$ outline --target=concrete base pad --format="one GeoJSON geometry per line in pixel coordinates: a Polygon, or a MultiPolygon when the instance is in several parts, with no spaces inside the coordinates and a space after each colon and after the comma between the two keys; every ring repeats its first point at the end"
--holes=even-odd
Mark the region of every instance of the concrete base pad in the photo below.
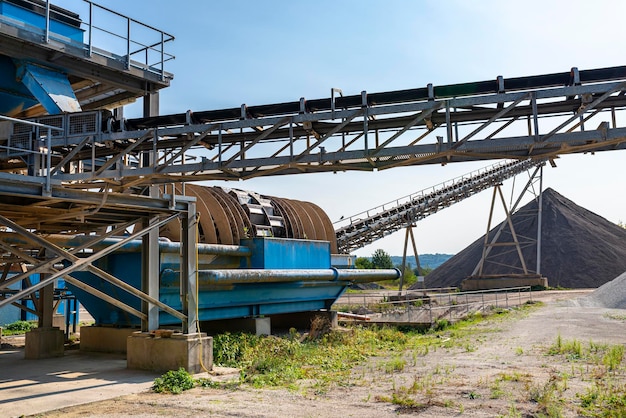
{"type": "Polygon", "coordinates": [[[138,330],[131,328],[119,328],[92,326],[84,326],[80,328],[80,350],[84,352],[122,353],[127,353],[127,338],[138,330]]]}
{"type": "Polygon", "coordinates": [[[199,373],[203,371],[203,366],[208,370],[212,370],[213,360],[213,344],[212,337],[208,337],[205,333],[195,334],[174,334],[169,337],[159,337],[149,333],[136,332],[127,338],[127,368],[132,369],[150,370],[160,372],[165,372],[171,370],[177,370],[181,367],[191,373],[199,373]]]}
{"type": "Polygon", "coordinates": [[[462,291],[497,289],[529,286],[547,288],[548,284],[548,279],[545,277],[499,277],[497,278],[469,278],[462,281],[461,286],[462,291]]]}
{"type": "Polygon", "coordinates": [[[64,333],[58,328],[35,328],[25,334],[25,359],[41,359],[55,357],[62,357],[64,354],[64,333]]]}

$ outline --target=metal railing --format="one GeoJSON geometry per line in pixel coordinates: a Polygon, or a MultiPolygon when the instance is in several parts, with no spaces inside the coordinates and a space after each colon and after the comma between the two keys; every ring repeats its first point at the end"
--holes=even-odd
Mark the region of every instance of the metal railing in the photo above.
{"type": "Polygon", "coordinates": [[[445,189],[461,184],[465,181],[480,178],[481,175],[486,175],[512,164],[511,160],[505,160],[486,167],[483,167],[424,189],[396,199],[370,209],[361,212],[334,222],[335,229],[347,226],[355,222],[371,218],[384,213],[392,209],[409,205],[419,199],[445,189]]]}
{"type": "Polygon", "coordinates": [[[351,252],[387,235],[391,234],[444,208],[468,198],[509,178],[535,166],[544,164],[543,160],[509,160],[485,167],[395,200],[360,213],[340,222],[347,221],[347,225],[335,228],[339,252],[351,252]]]}
{"type": "Polygon", "coordinates": [[[63,127],[54,126],[31,121],[17,119],[0,115],[0,120],[10,121],[16,124],[28,126],[37,130],[39,133],[36,138],[31,137],[31,133],[28,133],[29,140],[24,147],[0,146],[0,149],[6,149],[8,154],[12,151],[27,154],[39,155],[41,158],[41,170],[45,173],[44,194],[49,195],[51,191],[52,157],[52,147],[51,143],[53,135],[53,132],[64,131],[63,127]]]}
{"type": "Polygon", "coordinates": [[[174,36],[163,31],[88,0],[82,0],[89,5],[89,20],[82,23],[86,28],[88,40],[87,45],[89,56],[95,53],[112,58],[118,58],[113,50],[111,55],[103,50],[94,48],[94,35],[102,35],[110,37],[114,40],[121,40],[125,47],[123,55],[127,70],[132,66],[160,74],[161,80],[165,80],[165,62],[173,60],[175,56],[165,51],[166,44],[174,40],[174,36]],[[100,11],[104,12],[105,16],[98,18],[104,20],[114,18],[121,18],[125,31],[118,34],[116,30],[99,25],[100,20],[96,20],[96,13],[100,11]],[[134,35],[136,29],[139,33],[146,31],[141,37],[134,35]]]}
{"type": "Polygon", "coordinates": [[[44,19],[43,27],[0,15],[0,19],[4,22],[41,35],[42,42],[49,44],[51,40],[83,49],[88,56],[98,55],[124,63],[127,69],[134,67],[155,74],[160,77],[161,81],[165,80],[168,76],[165,70],[165,63],[176,57],[166,50],[166,46],[175,39],[173,35],[100,5],[90,0],[83,0],[83,3],[75,3],[77,10],[71,11],[53,6],[49,0],[42,2],[37,2],[30,0],[23,0],[29,9],[44,19]],[[83,39],[80,43],[73,39],[57,32],[51,26],[51,22],[60,19],[64,20],[81,29],[84,33],[83,39]],[[80,15],[88,17],[86,21],[81,20],[80,15]]]}
{"type": "Polygon", "coordinates": [[[341,296],[333,305],[333,309],[339,311],[346,310],[366,312],[359,317],[365,320],[384,323],[433,324],[439,320],[445,319],[451,322],[456,321],[476,312],[486,312],[499,309],[506,309],[532,302],[532,290],[530,286],[517,287],[464,292],[450,291],[455,288],[422,289],[404,292],[380,292],[355,294],[347,293],[341,296]]]}

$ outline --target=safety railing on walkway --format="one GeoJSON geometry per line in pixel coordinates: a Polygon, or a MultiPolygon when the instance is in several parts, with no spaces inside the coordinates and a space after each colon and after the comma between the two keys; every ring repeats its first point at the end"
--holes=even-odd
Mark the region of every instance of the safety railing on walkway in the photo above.
{"type": "Polygon", "coordinates": [[[158,75],[162,81],[166,79],[165,63],[176,58],[166,49],[174,39],[173,35],[88,0],[82,2],[74,2],[72,12],[56,6],[50,1],[42,2],[23,0],[17,3],[0,0],[0,3],[8,3],[9,9],[0,14],[0,22],[33,33],[44,43],[57,42],[81,49],[90,57],[97,55],[123,63],[128,70],[132,67],[158,75]]]}
{"type": "Polygon", "coordinates": [[[36,167],[36,173],[30,173],[44,179],[43,188],[43,192],[46,196],[51,190],[52,160],[51,141],[54,135],[64,130],[62,127],[54,125],[52,120],[44,119],[40,122],[22,120],[0,115],[0,121],[6,121],[13,122],[13,132],[6,143],[2,142],[0,137],[0,155],[5,152],[10,156],[21,156],[27,158],[30,156],[37,158],[38,162],[32,166],[36,167]]]}

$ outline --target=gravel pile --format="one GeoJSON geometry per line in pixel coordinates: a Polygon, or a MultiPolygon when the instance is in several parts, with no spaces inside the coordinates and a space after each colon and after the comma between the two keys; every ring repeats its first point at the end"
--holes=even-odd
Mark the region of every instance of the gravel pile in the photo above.
{"type": "MultiPolygon", "coordinates": [[[[626,270],[626,230],[594,213],[575,204],[552,189],[546,189],[543,193],[542,250],[541,274],[548,278],[549,286],[571,288],[597,288],[612,280],[626,270]]],[[[484,240],[483,236],[426,276],[426,285],[431,288],[437,287],[460,286],[461,281],[470,276],[481,258],[484,240]]],[[[535,273],[536,266],[537,201],[533,200],[512,215],[512,220],[529,273],[535,273]]],[[[496,275],[519,274],[523,272],[515,247],[503,246],[493,248],[483,271],[483,275],[496,275]]],[[[507,226],[498,242],[512,242],[510,231],[507,226]]],[[[490,241],[498,227],[494,227],[489,233],[490,241]]]]}
{"type": "Polygon", "coordinates": [[[587,296],[585,297],[579,298],[573,301],[576,306],[609,308],[616,309],[626,309],[626,272],[603,285],[587,296]]]}

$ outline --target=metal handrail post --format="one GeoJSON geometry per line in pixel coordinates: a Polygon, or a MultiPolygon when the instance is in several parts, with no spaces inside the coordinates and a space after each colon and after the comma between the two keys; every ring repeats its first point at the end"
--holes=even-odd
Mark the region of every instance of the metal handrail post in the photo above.
{"type": "Polygon", "coordinates": [[[161,70],[160,68],[161,75],[160,73],[161,80],[162,82],[165,78],[164,73],[164,34],[165,33],[161,32],[161,70]]]}
{"type": "Polygon", "coordinates": [[[52,154],[51,150],[52,144],[51,146],[52,138],[52,131],[49,126],[47,130],[46,149],[46,178],[45,191],[44,195],[49,196],[51,195],[51,168],[52,164],[51,155],[52,154]]]}
{"type": "Polygon", "coordinates": [[[45,43],[49,43],[50,23],[50,1],[46,0],[46,12],[45,19],[46,23],[45,30],[45,43]]]}
{"type": "Polygon", "coordinates": [[[131,22],[130,18],[127,18],[127,44],[126,65],[126,69],[129,70],[130,68],[130,62],[131,58],[130,53],[131,43],[130,39],[131,35],[131,22]]]}
{"type": "Polygon", "coordinates": [[[93,5],[90,1],[89,4],[89,19],[88,26],[89,30],[88,41],[88,51],[89,57],[92,57],[93,51],[93,5]]]}

